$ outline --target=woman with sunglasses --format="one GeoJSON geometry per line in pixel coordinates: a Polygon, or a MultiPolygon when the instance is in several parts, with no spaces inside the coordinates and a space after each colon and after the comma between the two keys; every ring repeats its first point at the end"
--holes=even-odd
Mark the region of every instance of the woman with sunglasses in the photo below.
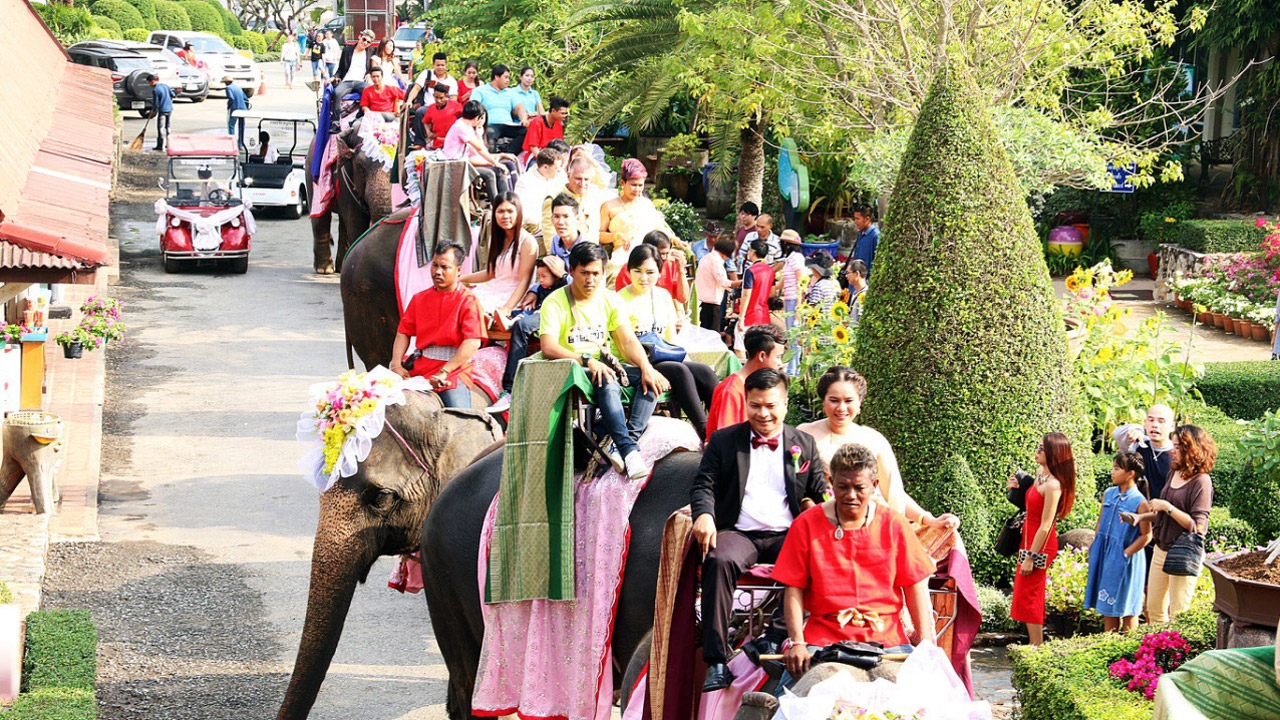
{"type": "MultiPolygon", "coordinates": [[[[1056,556],[1058,549],[1056,523],[1069,513],[1074,503],[1076,472],[1070,440],[1062,433],[1054,432],[1045,435],[1036,450],[1035,460],[1038,465],[1034,481],[1027,490],[1025,496],[1026,518],[1022,527],[1022,539],[1018,554],[1019,564],[1015,577],[1010,615],[1011,619],[1026,624],[1031,645],[1042,644],[1045,609],[1047,569],[1056,556]]],[[[1016,476],[1009,476],[1008,489],[1016,489],[1020,485],[1016,476]]]]}

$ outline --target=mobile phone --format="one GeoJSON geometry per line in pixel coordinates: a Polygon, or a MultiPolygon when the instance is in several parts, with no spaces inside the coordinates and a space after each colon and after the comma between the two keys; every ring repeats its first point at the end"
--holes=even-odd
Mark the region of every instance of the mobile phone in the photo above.
{"type": "Polygon", "coordinates": [[[1138,518],[1136,514],[1131,512],[1122,512],[1118,514],[1123,523],[1131,525],[1138,525],[1138,518]]]}

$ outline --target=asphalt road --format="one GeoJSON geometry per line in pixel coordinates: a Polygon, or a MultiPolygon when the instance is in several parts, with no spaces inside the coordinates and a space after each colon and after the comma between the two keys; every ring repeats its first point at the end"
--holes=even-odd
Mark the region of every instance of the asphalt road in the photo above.
{"type": "MultiPolygon", "coordinates": [[[[121,246],[121,275],[112,292],[124,302],[129,333],[125,342],[109,351],[99,543],[58,545],[51,550],[45,607],[90,607],[101,628],[99,695],[103,719],[273,718],[291,671],[303,620],[318,495],[295,468],[303,450],[293,435],[312,383],[333,379],[346,369],[337,276],[321,277],[311,273],[309,222],[260,214],[248,274],[230,275],[204,270],[167,276],[161,267],[148,193],[156,186],[146,170],[160,167],[160,155],[150,151],[127,158],[135,191],[113,207],[113,234],[121,246]]],[[[446,673],[431,634],[423,596],[401,595],[385,587],[393,563],[384,558],[356,594],[341,645],[311,717],[326,720],[443,717],[446,673]]],[[[212,98],[198,105],[180,104],[175,113],[174,132],[216,131],[226,117],[223,101],[212,98]]],[[[314,99],[306,89],[285,92],[277,63],[268,70],[268,95],[254,99],[257,106],[306,111],[314,99]]],[[[126,121],[134,134],[142,122],[126,121]]]]}

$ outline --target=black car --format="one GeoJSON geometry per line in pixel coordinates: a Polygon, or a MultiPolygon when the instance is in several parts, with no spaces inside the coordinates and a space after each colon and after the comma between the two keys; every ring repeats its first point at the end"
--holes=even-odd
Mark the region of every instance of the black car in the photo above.
{"type": "Polygon", "coordinates": [[[121,110],[137,110],[142,117],[149,117],[153,108],[152,89],[147,80],[152,71],[150,62],[147,57],[134,51],[100,46],[91,44],[76,44],[66,50],[74,63],[103,68],[110,71],[117,102],[121,110]]]}

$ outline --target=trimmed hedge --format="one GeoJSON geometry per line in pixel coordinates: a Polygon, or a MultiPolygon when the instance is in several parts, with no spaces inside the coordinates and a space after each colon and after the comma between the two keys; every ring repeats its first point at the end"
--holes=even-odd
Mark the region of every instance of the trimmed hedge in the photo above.
{"type": "MultiPolygon", "coordinates": [[[[1109,676],[1109,665],[1121,657],[1136,652],[1144,636],[1160,629],[1142,625],[1130,634],[1105,633],[1047,642],[1039,646],[1013,646],[1008,653],[1013,665],[1013,684],[1018,691],[1021,705],[1020,717],[1026,720],[1150,720],[1154,704],[1128,689],[1120,681],[1109,676]]],[[[1193,656],[1212,648],[1216,639],[1216,615],[1209,606],[1192,609],[1179,616],[1169,627],[1181,633],[1191,647],[1193,656]]]]}
{"type": "Polygon", "coordinates": [[[206,32],[223,36],[225,32],[221,17],[217,11],[208,3],[203,0],[180,0],[179,5],[187,14],[193,31],[206,32]]]}
{"type": "Polygon", "coordinates": [[[1233,517],[1229,509],[1222,506],[1215,506],[1211,508],[1209,523],[1209,529],[1206,539],[1206,546],[1209,551],[1220,551],[1224,552],[1253,547],[1259,543],[1258,533],[1249,523],[1239,518],[1233,517]]]}
{"type": "Polygon", "coordinates": [[[254,31],[245,30],[242,34],[231,37],[231,45],[239,49],[250,50],[255,56],[267,52],[267,44],[263,35],[254,31]]]}
{"type": "Polygon", "coordinates": [[[93,15],[103,16],[114,20],[121,29],[139,28],[145,27],[143,18],[136,8],[124,0],[97,0],[89,8],[93,15]]]}
{"type": "Polygon", "coordinates": [[[149,30],[158,30],[162,29],[158,22],[156,13],[155,0],[125,0],[130,4],[137,9],[145,25],[139,26],[149,30]]]}
{"type": "Polygon", "coordinates": [[[107,37],[114,38],[121,38],[125,36],[123,30],[116,21],[109,17],[100,15],[96,15],[92,17],[94,23],[107,37]]]}
{"type": "Polygon", "coordinates": [[[190,31],[192,27],[190,17],[180,4],[171,0],[156,0],[156,13],[158,22],[163,30],[190,31]]]}
{"type": "Polygon", "coordinates": [[[142,28],[130,28],[123,32],[124,39],[134,42],[146,42],[150,34],[150,31],[142,28]]]}
{"type": "Polygon", "coordinates": [[[1251,221],[1235,219],[1233,220],[1187,220],[1179,223],[1171,234],[1174,243],[1195,251],[1205,253],[1230,253],[1259,251],[1266,234],[1265,230],[1255,227],[1251,221]]]}
{"type": "Polygon", "coordinates": [[[1022,624],[1009,618],[1011,599],[1009,595],[997,588],[979,584],[977,588],[977,596],[979,603],[982,617],[980,631],[986,633],[1010,633],[1021,632],[1022,624]]]}
{"type": "Polygon", "coordinates": [[[23,692],[3,716],[7,720],[93,720],[97,718],[97,706],[95,697],[97,632],[88,610],[63,610],[36,611],[28,616],[26,622],[26,649],[23,672],[23,692]]]}
{"type": "Polygon", "coordinates": [[[244,31],[239,19],[233,14],[218,0],[206,0],[218,13],[222,21],[224,37],[228,38],[241,35],[244,31]]]}
{"type": "Polygon", "coordinates": [[[1280,409],[1280,373],[1271,361],[1247,361],[1243,362],[1214,362],[1205,364],[1205,375],[1195,384],[1205,403],[1215,406],[1234,418],[1253,420],[1261,418],[1266,411],[1280,409]]]}
{"type": "MultiPolygon", "coordinates": [[[[973,532],[965,532],[966,544],[990,547],[1000,521],[1009,515],[1004,480],[1017,468],[1032,465],[1034,449],[1045,432],[1062,431],[1072,438],[1079,475],[1077,495],[1083,500],[1094,496],[1088,428],[1077,397],[1061,312],[1022,190],[977,90],[962,70],[947,65],[939,71],[920,112],[903,159],[873,270],[876,290],[869,295],[859,327],[854,367],[864,374],[870,387],[864,406],[865,424],[881,431],[893,446],[909,491],[922,506],[932,509],[948,506],[958,494],[968,494],[964,529],[970,513],[987,513],[986,537],[975,543],[973,532]],[[974,490],[956,490],[963,476],[951,471],[948,456],[963,456],[974,480],[974,490]]],[[[975,553],[975,575],[990,583],[998,570],[986,567],[987,555],[975,553]]],[[[1002,559],[1007,573],[1013,564],[1002,559]]]]}

